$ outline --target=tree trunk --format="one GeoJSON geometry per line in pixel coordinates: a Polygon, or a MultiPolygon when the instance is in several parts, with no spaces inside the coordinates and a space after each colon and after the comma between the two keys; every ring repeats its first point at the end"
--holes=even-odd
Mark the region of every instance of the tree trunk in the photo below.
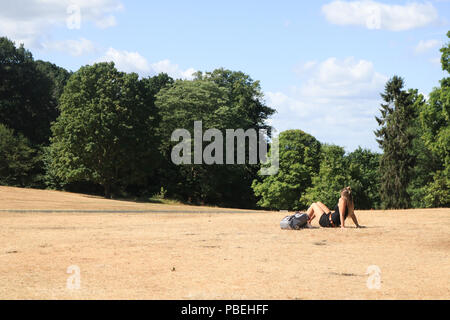
{"type": "Polygon", "coordinates": [[[110,199],[111,199],[111,188],[110,184],[105,184],[104,187],[105,198],[110,199]]]}

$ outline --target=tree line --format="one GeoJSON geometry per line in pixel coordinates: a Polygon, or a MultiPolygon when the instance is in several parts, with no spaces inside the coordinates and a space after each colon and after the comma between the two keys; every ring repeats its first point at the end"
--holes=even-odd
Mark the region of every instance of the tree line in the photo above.
{"type": "MultiPolygon", "coordinates": [[[[205,204],[231,207],[300,210],[319,200],[331,207],[336,203],[341,188],[350,184],[354,190],[357,209],[428,207],[449,206],[449,132],[450,78],[443,78],[427,99],[413,89],[405,90],[403,78],[394,75],[386,84],[375,136],[383,153],[377,153],[360,148],[348,154],[341,146],[324,144],[301,130],[288,130],[279,134],[279,173],[271,176],[260,175],[261,164],[208,165],[204,164],[175,165],[171,160],[171,150],[177,142],[171,141],[171,133],[180,127],[193,132],[194,121],[202,120],[203,130],[214,128],[223,132],[227,129],[267,129],[269,140],[272,132],[266,122],[276,111],[265,104],[260,84],[245,73],[221,69],[210,72],[197,72],[192,80],[173,79],[164,73],[150,77],[140,78],[137,74],[118,71],[113,63],[99,63],[84,66],[75,72],[70,72],[49,62],[35,60],[28,50],[3,37],[0,41],[0,185],[56,189],[97,194],[107,197],[147,199],[155,195],[194,204],[205,204]]],[[[450,49],[448,45],[441,49],[443,70],[450,72],[448,60],[450,49]]]]}

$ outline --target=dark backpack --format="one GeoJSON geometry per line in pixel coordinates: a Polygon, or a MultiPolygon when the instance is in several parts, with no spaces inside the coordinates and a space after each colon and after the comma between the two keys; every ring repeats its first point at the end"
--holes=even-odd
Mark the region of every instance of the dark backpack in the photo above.
{"type": "Polygon", "coordinates": [[[280,224],[281,229],[296,230],[306,227],[309,217],[306,213],[303,213],[297,212],[293,215],[287,216],[283,218],[280,224]]]}

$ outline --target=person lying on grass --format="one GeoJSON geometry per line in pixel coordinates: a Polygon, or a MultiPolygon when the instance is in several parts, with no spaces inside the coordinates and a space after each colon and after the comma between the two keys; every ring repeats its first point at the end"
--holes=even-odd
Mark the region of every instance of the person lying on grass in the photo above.
{"type": "Polygon", "coordinates": [[[308,227],[311,227],[311,222],[317,215],[321,215],[319,221],[320,227],[338,227],[345,228],[345,220],[349,215],[358,229],[359,228],[363,227],[359,225],[356,216],[354,212],[354,205],[352,193],[350,186],[341,190],[340,197],[338,203],[335,207],[333,212],[324,204],[320,202],[315,202],[308,208],[307,213],[309,217],[308,223],[308,227]]]}

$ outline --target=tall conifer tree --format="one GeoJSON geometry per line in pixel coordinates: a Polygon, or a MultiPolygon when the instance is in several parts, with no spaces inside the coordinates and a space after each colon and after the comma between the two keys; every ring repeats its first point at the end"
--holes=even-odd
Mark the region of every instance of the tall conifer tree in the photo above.
{"type": "Polygon", "coordinates": [[[383,152],[380,162],[380,170],[381,186],[380,194],[383,207],[388,208],[408,208],[410,205],[410,199],[407,189],[409,183],[411,179],[412,168],[416,159],[412,151],[412,143],[414,136],[411,125],[416,115],[413,106],[413,95],[404,89],[404,80],[400,77],[394,76],[386,83],[385,90],[381,95],[384,101],[381,105],[381,117],[375,117],[381,128],[375,131],[378,143],[383,152]]]}

